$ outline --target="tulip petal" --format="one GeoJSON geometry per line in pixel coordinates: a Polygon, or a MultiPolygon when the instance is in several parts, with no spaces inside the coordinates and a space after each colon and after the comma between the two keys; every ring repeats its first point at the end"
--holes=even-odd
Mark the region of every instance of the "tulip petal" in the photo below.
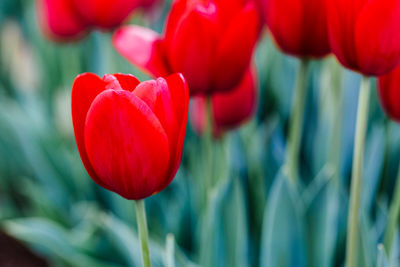
{"type": "Polygon", "coordinates": [[[138,86],[136,88],[133,93],[148,105],[148,106],[154,113],[159,120],[161,124],[166,132],[169,140],[171,151],[175,151],[175,147],[178,125],[177,117],[175,111],[172,105],[172,101],[167,82],[164,78],[159,78],[156,80],[152,80],[143,82],[138,86]]]}
{"type": "Polygon", "coordinates": [[[167,39],[174,37],[175,32],[177,27],[180,22],[185,15],[184,15],[187,9],[188,0],[175,0],[177,1],[173,1],[168,17],[166,21],[166,26],[164,30],[164,35],[167,40],[166,42],[169,43],[172,41],[167,39]]]}
{"type": "Polygon", "coordinates": [[[300,52],[302,55],[307,56],[319,58],[324,56],[331,52],[329,41],[328,32],[328,28],[326,20],[327,12],[326,5],[325,1],[317,0],[308,0],[304,6],[303,4],[303,35],[301,41],[302,46],[300,52]]]}
{"type": "Polygon", "coordinates": [[[185,136],[188,104],[189,95],[186,83],[182,75],[178,74],[175,74],[168,77],[167,80],[160,78],[154,81],[155,80],[143,82],[132,92],[146,103],[160,121],[167,134],[170,148],[170,168],[168,172],[170,174],[162,184],[161,182],[158,191],[167,186],[173,178],[179,166],[184,137],[185,136]],[[180,151],[178,155],[177,151],[180,151]]]}
{"type": "Polygon", "coordinates": [[[400,61],[400,33],[399,29],[400,21],[400,1],[396,0],[388,0],[384,1],[376,0],[368,2],[360,14],[356,24],[355,33],[355,44],[359,68],[362,73],[368,75],[380,75],[388,73],[396,67],[400,61]]]}
{"type": "Polygon", "coordinates": [[[177,114],[177,120],[179,124],[186,124],[187,120],[188,107],[189,101],[189,91],[188,86],[185,79],[183,75],[179,73],[168,76],[166,79],[171,96],[176,116],[177,114]]]}
{"type": "Polygon", "coordinates": [[[397,67],[396,69],[388,74],[379,77],[378,84],[380,102],[383,108],[389,117],[400,123],[400,67],[397,67]]]}
{"type": "Polygon", "coordinates": [[[240,13],[247,3],[253,2],[253,0],[218,0],[217,2],[218,7],[218,11],[219,31],[222,32],[226,32],[226,31],[231,24],[236,15],[240,13]]]}
{"type": "Polygon", "coordinates": [[[189,102],[189,92],[187,84],[182,74],[174,74],[166,78],[171,96],[172,101],[175,112],[179,126],[174,151],[174,157],[171,161],[170,168],[170,174],[168,179],[162,184],[160,186],[157,191],[163,190],[173,179],[179,167],[181,160],[183,148],[184,141],[186,132],[188,112],[189,102]]]}
{"type": "Polygon", "coordinates": [[[286,53],[295,54],[299,48],[299,45],[301,41],[303,32],[301,29],[303,18],[302,13],[303,15],[303,1],[281,0],[271,0],[266,2],[266,14],[267,26],[279,47],[286,53]]]}
{"type": "Polygon", "coordinates": [[[156,77],[162,76],[166,76],[169,72],[166,62],[164,52],[162,48],[162,42],[159,35],[155,32],[149,29],[137,26],[125,26],[120,28],[114,33],[112,41],[116,50],[131,63],[144,71],[156,77]]]}
{"type": "Polygon", "coordinates": [[[93,101],[96,97],[100,93],[105,90],[106,83],[102,79],[96,75],[91,73],[85,73],[78,76],[75,80],[72,88],[71,99],[71,103],[72,119],[76,142],[83,163],[85,168],[94,181],[103,187],[103,183],[99,179],[89,161],[86,150],[85,146],[84,137],[84,132],[85,124],[87,113],[93,101]]]}
{"type": "Polygon", "coordinates": [[[137,0],[115,0],[111,1],[107,0],[68,0],[71,1],[79,14],[83,18],[91,24],[91,25],[105,29],[113,28],[121,24],[130,14],[134,9],[140,6],[141,1],[137,0]]]}
{"type": "Polygon", "coordinates": [[[181,72],[184,76],[190,86],[190,93],[195,94],[201,92],[212,90],[211,79],[215,57],[215,49],[217,37],[216,32],[217,21],[216,12],[216,7],[211,4],[207,6],[197,5],[185,14],[176,28],[173,36],[166,38],[166,44],[168,51],[168,58],[172,72],[181,72]]]}
{"type": "Polygon", "coordinates": [[[160,122],[148,106],[139,98],[130,92],[121,90],[106,90],[96,97],[90,108],[87,117],[85,129],[85,141],[87,153],[94,170],[102,177],[103,183],[107,185],[109,189],[128,199],[141,199],[154,194],[161,180],[162,182],[168,169],[169,155],[169,149],[168,138],[160,122]]]}
{"type": "Polygon", "coordinates": [[[218,92],[232,90],[241,80],[246,70],[249,66],[258,37],[259,29],[259,19],[255,4],[250,2],[249,3],[238,16],[233,20],[218,46],[216,58],[217,65],[215,66],[214,73],[215,87],[218,92]]]}
{"type": "Polygon", "coordinates": [[[255,68],[249,68],[238,86],[231,91],[227,93],[214,94],[212,98],[213,114],[215,127],[214,132],[217,136],[218,135],[227,130],[235,128],[250,118],[256,109],[257,93],[257,80],[255,68]]]}
{"type": "Polygon", "coordinates": [[[75,12],[72,6],[69,1],[59,0],[37,0],[38,17],[40,26],[43,30],[45,35],[52,39],[56,41],[65,41],[69,39],[78,39],[86,35],[86,23],[83,22],[75,12]]]}
{"type": "Polygon", "coordinates": [[[190,108],[189,111],[190,123],[194,131],[197,135],[202,136],[204,133],[206,129],[207,125],[207,98],[203,95],[198,95],[191,98],[190,108]]]}
{"type": "Polygon", "coordinates": [[[126,90],[131,92],[137,87],[140,82],[136,77],[130,74],[126,74],[116,73],[118,74],[108,75],[104,75],[106,76],[102,79],[106,81],[106,77],[109,76],[114,77],[117,82],[116,87],[117,88],[114,88],[110,85],[109,84],[105,87],[108,89],[115,89],[113,90],[119,89],[126,90]]]}
{"type": "Polygon", "coordinates": [[[352,1],[344,0],[326,0],[327,8],[328,27],[330,44],[332,51],[340,62],[345,66],[351,69],[358,69],[358,64],[355,43],[354,44],[355,26],[358,15],[368,0],[356,0],[352,1]]]}
{"type": "MultiPolygon", "coordinates": [[[[223,93],[217,93],[213,94],[211,99],[212,103],[213,121],[213,133],[214,137],[220,137],[225,131],[233,129],[239,126],[251,117],[256,109],[257,99],[257,76],[255,67],[253,67],[248,69],[239,85],[229,92],[223,93]]],[[[192,98],[190,113],[190,119],[193,128],[198,135],[204,134],[207,121],[206,113],[207,111],[207,101],[205,96],[197,96],[192,98]]]]}
{"type": "Polygon", "coordinates": [[[300,57],[322,57],[330,52],[328,33],[326,19],[326,8],[324,0],[270,0],[266,2],[266,14],[267,24],[275,40],[281,49],[286,53],[300,57]]]}

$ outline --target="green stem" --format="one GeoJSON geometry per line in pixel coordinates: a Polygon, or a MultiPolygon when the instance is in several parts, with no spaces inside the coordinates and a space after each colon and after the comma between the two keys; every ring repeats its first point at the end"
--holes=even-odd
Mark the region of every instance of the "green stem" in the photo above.
{"type": "Polygon", "coordinates": [[[362,188],[362,181],[363,159],[368,117],[368,112],[370,96],[370,79],[367,77],[363,77],[360,88],[357,114],[356,129],[354,143],[353,160],[350,197],[350,205],[348,213],[347,235],[346,252],[346,267],[357,267],[357,258],[359,234],[359,224],[360,208],[362,188]]]}
{"type": "Polygon", "coordinates": [[[168,267],[175,267],[175,239],[173,234],[168,234],[166,240],[166,262],[165,266],[168,267]]]}
{"type": "Polygon", "coordinates": [[[206,165],[205,167],[208,172],[208,174],[206,178],[207,183],[206,190],[206,198],[208,195],[208,191],[209,189],[210,191],[213,186],[214,169],[213,160],[213,127],[213,110],[212,105],[211,96],[207,96],[206,109],[206,126],[204,135],[205,155],[205,159],[206,165]]]}
{"type": "Polygon", "coordinates": [[[290,124],[287,153],[286,158],[286,163],[288,167],[288,174],[290,179],[294,182],[296,182],[298,178],[298,167],[299,153],[301,141],[302,128],[304,117],[304,112],[307,95],[307,81],[309,65],[309,61],[307,59],[303,59],[301,63],[297,78],[295,91],[293,97],[293,101],[290,118],[290,124]]]}
{"type": "Polygon", "coordinates": [[[138,228],[139,236],[141,245],[142,259],[143,263],[143,267],[149,267],[151,266],[150,255],[149,247],[148,234],[147,226],[146,213],[145,209],[144,200],[137,200],[136,202],[135,200],[136,213],[138,228]]]}
{"type": "Polygon", "coordinates": [[[396,231],[396,228],[398,221],[400,213],[400,165],[399,167],[398,174],[393,199],[390,207],[389,214],[388,223],[384,238],[384,245],[387,255],[390,256],[391,248],[393,243],[393,239],[395,235],[396,231]]]}
{"type": "Polygon", "coordinates": [[[335,185],[338,187],[340,184],[340,172],[341,150],[342,129],[343,117],[343,89],[341,83],[342,77],[341,73],[342,70],[340,66],[335,62],[331,64],[332,78],[332,85],[333,97],[334,105],[336,109],[333,116],[333,122],[331,135],[330,140],[331,140],[329,160],[332,164],[335,171],[334,178],[335,185]]]}

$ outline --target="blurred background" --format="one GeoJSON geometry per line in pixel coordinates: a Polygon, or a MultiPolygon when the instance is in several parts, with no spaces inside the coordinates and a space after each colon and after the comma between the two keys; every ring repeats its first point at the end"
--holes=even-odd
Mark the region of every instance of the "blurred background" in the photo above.
{"type": "MultiPolygon", "coordinates": [[[[202,139],[188,126],[181,168],[172,184],[164,191],[146,200],[153,266],[204,266],[342,266],[344,259],[347,212],[357,98],[360,76],[342,69],[332,57],[311,64],[306,111],[301,153],[301,185],[298,189],[290,187],[281,168],[284,160],[287,129],[298,60],[284,55],[276,49],[265,28],[255,56],[259,79],[259,101],[256,115],[240,129],[226,133],[224,137],[215,142],[214,149],[217,180],[209,181],[205,167],[205,153],[202,139]]],[[[141,80],[150,79],[127,62],[113,48],[110,41],[111,33],[92,31],[87,38],[75,43],[57,44],[45,39],[38,26],[34,0],[0,0],[0,266],[141,266],[141,260],[133,202],[100,188],[88,176],[81,162],[74,139],[70,111],[70,93],[74,77],[83,72],[94,72],[101,76],[106,73],[132,73],[141,80]]],[[[362,207],[360,251],[362,266],[377,266],[378,262],[398,264],[398,236],[392,256],[387,260],[378,246],[382,239],[387,219],[388,208],[394,187],[400,153],[400,127],[387,119],[381,111],[374,89],[370,112],[366,149],[362,207]]],[[[160,32],[171,2],[166,1],[150,14],[136,12],[129,23],[144,25],[160,32]]]]}

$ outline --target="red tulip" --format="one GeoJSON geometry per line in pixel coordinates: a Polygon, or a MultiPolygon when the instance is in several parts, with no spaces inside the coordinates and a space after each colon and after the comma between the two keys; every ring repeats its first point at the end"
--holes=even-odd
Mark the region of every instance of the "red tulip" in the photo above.
{"type": "Polygon", "coordinates": [[[390,117],[400,123],[400,67],[398,67],[390,73],[380,77],[379,76],[378,83],[380,102],[383,108],[388,115],[390,117]]]}
{"type": "Polygon", "coordinates": [[[104,0],[37,0],[38,15],[41,27],[46,35],[52,39],[58,41],[78,39],[86,34],[90,28],[111,29],[119,25],[138,7],[147,7],[151,4],[154,4],[158,0],[116,0],[112,1],[104,0]]]}
{"type": "Polygon", "coordinates": [[[75,12],[74,7],[70,1],[62,0],[37,0],[37,7],[39,22],[45,35],[54,40],[60,41],[66,39],[77,39],[85,35],[86,31],[87,23],[78,17],[75,12]]]}
{"type": "Polygon", "coordinates": [[[134,76],[121,74],[105,75],[102,79],[92,73],[84,73],[75,79],[72,90],[72,117],[76,141],[82,161],[87,171],[93,180],[103,187],[119,194],[128,199],[142,199],[158,192],[165,188],[172,180],[176,173],[180,162],[186,127],[188,108],[188,88],[182,75],[174,74],[165,79],[161,78],[140,83],[134,76]]]}
{"type": "Polygon", "coordinates": [[[140,6],[142,1],[134,0],[116,0],[112,1],[106,0],[70,0],[73,4],[79,16],[80,16],[91,25],[95,25],[100,28],[113,28],[117,26],[123,22],[129,15],[134,9],[140,6]]]}
{"type": "Polygon", "coordinates": [[[387,73],[394,69],[400,62],[400,32],[398,28],[400,24],[400,0],[326,0],[328,25],[331,49],[341,63],[346,67],[360,72],[365,75],[382,75],[387,73]]]}
{"type": "MultiPolygon", "coordinates": [[[[218,137],[225,132],[239,126],[249,119],[253,114],[255,110],[257,98],[257,92],[256,72],[253,70],[248,70],[242,81],[236,88],[229,92],[225,93],[216,93],[211,96],[211,101],[213,116],[213,133],[215,137],[218,137]]],[[[197,96],[192,99],[190,114],[191,123],[195,131],[200,135],[204,134],[207,122],[206,112],[207,106],[207,101],[205,96],[197,96]]]]}
{"type": "Polygon", "coordinates": [[[253,1],[245,0],[212,0],[208,1],[196,0],[178,0],[173,3],[163,36],[160,36],[152,30],[136,26],[128,26],[120,28],[113,37],[113,43],[117,50],[132,63],[155,76],[161,76],[175,72],[180,72],[184,75],[188,82],[191,94],[208,94],[216,92],[229,91],[238,85],[249,66],[255,45],[257,41],[260,29],[260,21],[256,5],[253,1]]]}
{"type": "Polygon", "coordinates": [[[321,57],[327,55],[330,51],[327,26],[326,21],[326,9],[324,0],[267,0],[265,3],[267,25],[272,35],[280,48],[286,53],[300,57],[321,57]]]}

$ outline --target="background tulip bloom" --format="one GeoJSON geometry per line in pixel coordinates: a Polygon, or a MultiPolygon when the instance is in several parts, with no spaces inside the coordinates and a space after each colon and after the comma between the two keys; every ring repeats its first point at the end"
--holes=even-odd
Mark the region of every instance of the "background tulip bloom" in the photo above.
{"type": "Polygon", "coordinates": [[[393,71],[383,76],[379,77],[378,82],[378,88],[379,92],[380,102],[384,110],[389,117],[398,122],[400,122],[400,66],[393,71]]]}
{"type": "Polygon", "coordinates": [[[391,71],[400,63],[400,31],[397,29],[400,24],[400,1],[396,0],[375,1],[363,0],[326,0],[328,25],[331,49],[341,63],[346,67],[360,72],[365,75],[371,76],[382,75],[391,71]]]}
{"type": "Polygon", "coordinates": [[[207,94],[232,90],[242,79],[250,63],[260,30],[260,19],[255,2],[238,0],[213,0],[209,1],[191,0],[178,0],[173,3],[163,36],[160,36],[152,30],[136,26],[128,26],[120,28],[113,37],[113,43],[117,50],[132,63],[145,70],[153,76],[163,76],[170,73],[181,72],[187,80],[192,95],[200,93],[207,94]]]}
{"type": "MultiPolygon", "coordinates": [[[[256,109],[257,95],[257,89],[256,74],[254,70],[248,70],[248,71],[239,85],[231,91],[226,93],[219,93],[212,95],[211,100],[213,116],[213,133],[216,138],[226,131],[237,127],[249,119],[254,113],[256,109]]],[[[207,100],[205,96],[197,96],[192,99],[190,111],[190,117],[191,123],[195,131],[200,135],[202,135],[206,129],[207,123],[207,100]]]]}
{"type": "Polygon", "coordinates": [[[54,40],[75,39],[84,36],[86,32],[87,23],[83,20],[77,16],[76,12],[72,3],[68,0],[37,0],[37,7],[39,23],[45,35],[54,40]]]}
{"type": "Polygon", "coordinates": [[[348,214],[346,242],[346,255],[345,266],[354,267],[358,265],[360,211],[363,176],[363,168],[365,144],[366,139],[370,97],[370,76],[377,76],[387,74],[400,64],[400,33],[398,29],[400,22],[400,0],[326,0],[329,37],[332,51],[340,62],[346,67],[359,72],[364,75],[359,92],[356,126],[354,142],[351,184],[348,214]]]}
{"type": "Polygon", "coordinates": [[[85,35],[90,28],[111,29],[116,27],[122,23],[136,8],[143,7],[147,8],[157,2],[157,0],[116,0],[112,1],[102,0],[37,0],[38,15],[40,24],[45,34],[55,40],[62,40],[77,39],[85,35]]]}
{"type": "Polygon", "coordinates": [[[182,75],[174,74],[165,79],[161,78],[140,83],[134,76],[121,74],[105,75],[102,79],[92,73],[85,73],[75,79],[72,90],[72,117],[76,141],[84,166],[93,180],[104,188],[115,192],[128,199],[142,199],[162,190],[171,182],[177,171],[180,162],[186,127],[188,108],[188,88],[182,75]]]}
{"type": "Polygon", "coordinates": [[[321,57],[327,55],[330,51],[327,26],[326,21],[326,9],[324,0],[269,0],[265,2],[265,14],[268,27],[278,46],[286,53],[300,57],[321,57]]]}

